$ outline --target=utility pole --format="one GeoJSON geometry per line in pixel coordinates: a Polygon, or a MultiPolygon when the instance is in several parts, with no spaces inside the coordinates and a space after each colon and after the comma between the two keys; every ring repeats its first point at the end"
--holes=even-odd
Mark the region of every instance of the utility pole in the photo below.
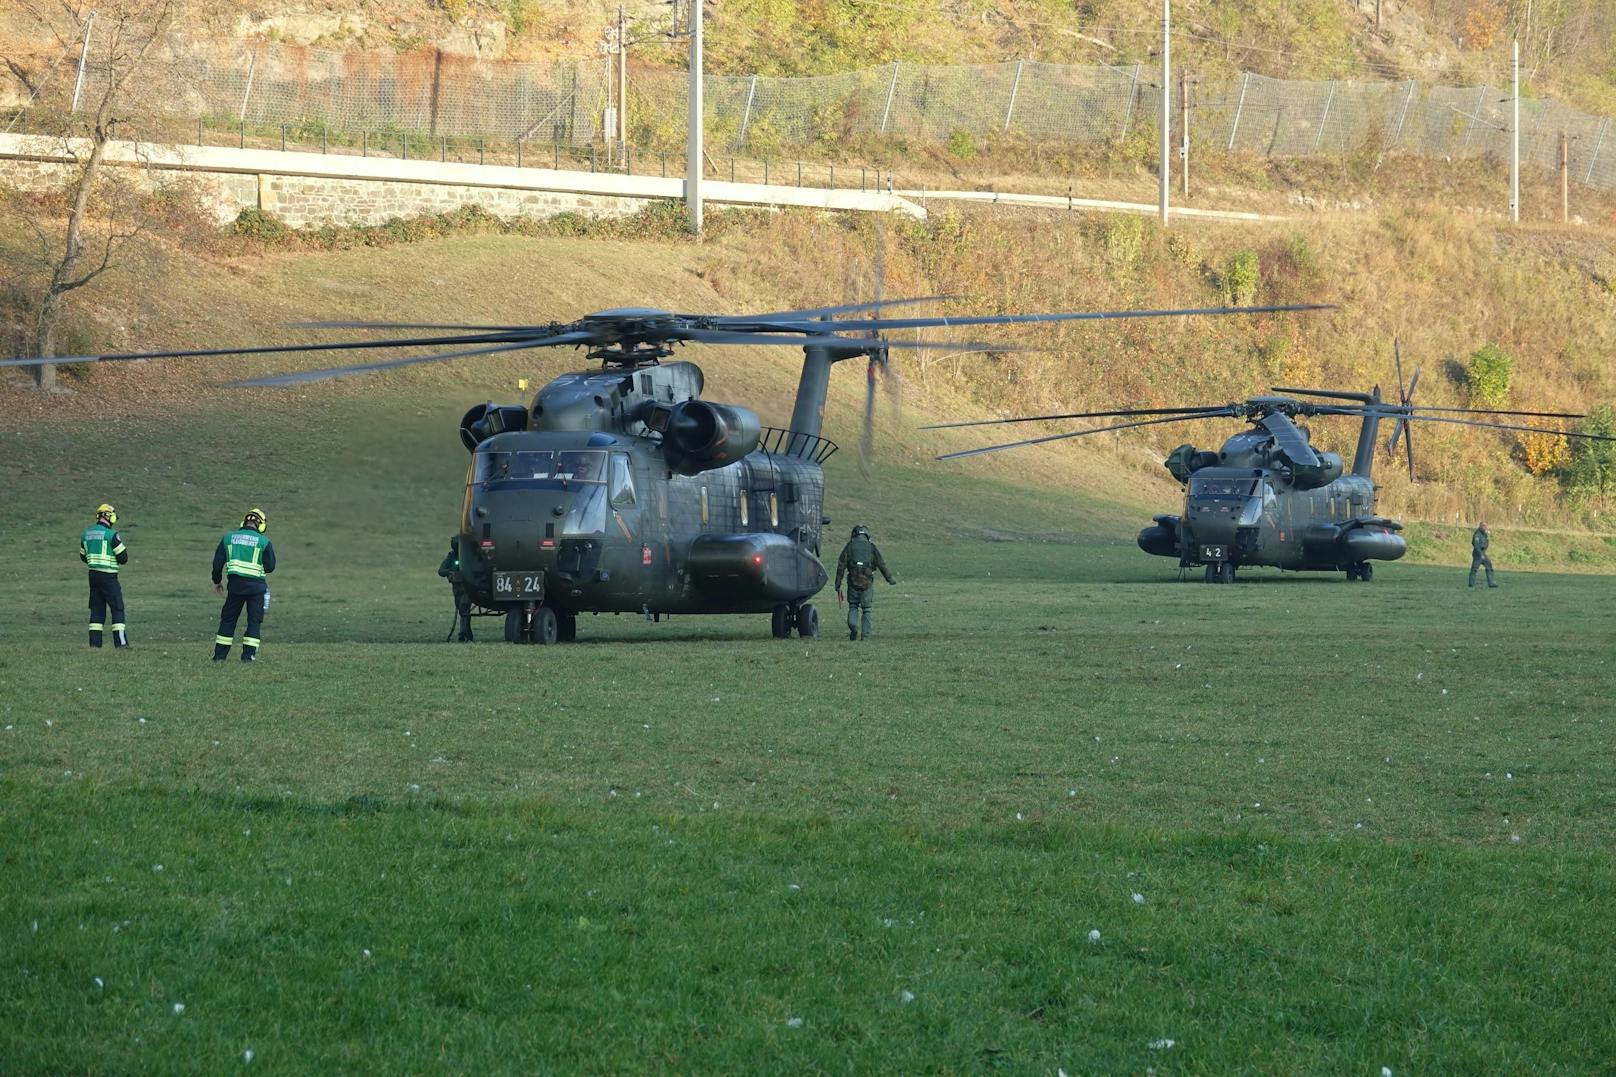
{"type": "Polygon", "coordinates": [[[617,139],[619,143],[619,155],[626,163],[627,159],[627,98],[626,51],[627,45],[625,27],[624,8],[619,4],[617,16],[618,72],[618,84],[617,139]]]}
{"type": "Polygon", "coordinates": [[[691,229],[698,235],[702,232],[703,223],[701,186],[703,162],[702,33],[703,16],[702,0],[690,0],[689,20],[691,39],[689,61],[690,70],[686,197],[691,229]]]}
{"type": "Polygon", "coordinates": [[[1189,195],[1190,120],[1189,107],[1189,81],[1186,69],[1181,69],[1179,77],[1181,126],[1181,172],[1182,194],[1187,201],[1189,195]]]}
{"type": "Polygon", "coordinates": [[[1512,75],[1512,102],[1513,114],[1511,128],[1510,216],[1511,223],[1518,223],[1519,219],[1520,115],[1519,52],[1519,39],[1516,38],[1513,48],[1512,75]]]}
{"type": "Polygon", "coordinates": [[[1160,129],[1159,175],[1159,209],[1161,225],[1166,226],[1169,221],[1171,127],[1170,27],[1171,23],[1171,0],[1163,0],[1160,129]]]}
{"type": "Polygon", "coordinates": [[[86,19],[83,38],[70,111],[76,113],[84,80],[93,24],[95,14],[92,10],[86,19]]]}
{"type": "Polygon", "coordinates": [[[1382,0],[1375,0],[1375,27],[1378,32],[1382,26],[1382,0]]]}

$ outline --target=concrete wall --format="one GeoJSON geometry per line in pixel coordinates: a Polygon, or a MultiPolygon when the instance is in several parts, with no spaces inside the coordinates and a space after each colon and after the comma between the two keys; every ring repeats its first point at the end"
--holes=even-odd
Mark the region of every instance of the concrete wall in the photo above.
{"type": "MultiPolygon", "coordinates": [[[[394,217],[443,212],[472,203],[500,216],[548,217],[567,211],[594,217],[630,215],[654,200],[683,198],[684,184],[681,179],[466,164],[213,147],[176,147],[115,143],[108,147],[108,164],[138,171],[144,184],[188,182],[223,221],[233,219],[243,208],[261,208],[296,228],[330,224],[377,224],[394,217]]],[[[706,202],[717,205],[780,207],[788,206],[925,215],[919,204],[885,193],[706,181],[702,187],[706,202]]],[[[0,182],[29,191],[60,186],[75,154],[88,154],[88,145],[49,137],[0,134],[0,182]]]]}

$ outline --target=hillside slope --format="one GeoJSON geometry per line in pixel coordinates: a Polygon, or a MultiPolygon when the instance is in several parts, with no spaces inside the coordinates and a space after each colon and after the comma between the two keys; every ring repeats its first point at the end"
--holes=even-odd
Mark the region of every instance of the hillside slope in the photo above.
{"type": "MultiPolygon", "coordinates": [[[[881,406],[884,460],[891,465],[939,467],[1034,488],[1079,488],[1110,502],[1162,511],[1177,489],[1159,465],[1167,450],[1186,439],[1211,446],[1233,431],[1223,424],[1164,427],[946,465],[925,463],[936,451],[1005,439],[933,435],[914,428],[929,419],[1232,400],[1284,383],[1360,389],[1395,383],[1391,342],[1399,337],[1407,366],[1423,366],[1422,404],[1471,403],[1463,374],[1471,353],[1491,343],[1514,360],[1505,406],[1582,411],[1616,396],[1616,378],[1604,358],[1613,347],[1616,263],[1603,241],[1557,228],[1511,230],[1431,208],[1391,212],[1367,224],[1347,217],[1245,230],[1187,225],[1166,234],[1136,218],[936,213],[928,224],[791,214],[723,217],[707,242],[466,234],[434,242],[312,253],[222,245],[206,256],[153,246],[138,271],[142,286],[113,276],[92,289],[74,315],[71,340],[80,351],[298,338],[285,325],[308,318],[546,321],[628,304],[724,312],[812,305],[871,295],[875,246],[885,243],[887,295],[957,295],[944,312],[1214,306],[1230,300],[1337,303],[1341,309],[1317,315],[1068,325],[980,335],[1039,347],[1041,351],[950,357],[943,348],[902,354],[904,413],[881,406]]],[[[1385,509],[1447,523],[1481,514],[1543,529],[1601,523],[1598,501],[1568,501],[1552,470],[1534,476],[1515,434],[1425,426],[1417,437],[1420,483],[1411,486],[1401,466],[1381,466],[1385,509]]],[[[0,380],[0,403],[24,425],[36,427],[61,409],[113,418],[155,410],[206,412],[229,376],[295,365],[262,358],[102,367],[66,375],[71,398],[37,397],[17,371],[0,380]]],[[[577,363],[571,354],[480,360],[247,397],[266,410],[343,407],[342,401],[380,393],[432,400],[448,430],[462,407],[491,397],[517,399],[516,378],[544,379],[577,363]]],[[[769,422],[785,421],[799,361],[785,348],[690,351],[709,372],[709,394],[750,404],[769,422]]],[[[849,364],[838,370],[827,432],[849,449],[856,444],[864,376],[849,364]]],[[[1346,448],[1356,434],[1343,424],[1323,419],[1314,428],[1320,442],[1346,448]]]]}

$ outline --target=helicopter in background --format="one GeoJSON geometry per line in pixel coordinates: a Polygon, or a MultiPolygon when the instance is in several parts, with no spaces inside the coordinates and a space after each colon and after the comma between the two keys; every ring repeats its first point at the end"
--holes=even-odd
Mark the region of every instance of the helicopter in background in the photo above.
{"type": "MultiPolygon", "coordinates": [[[[458,531],[462,581],[477,605],[504,613],[507,641],[544,644],[575,639],[581,613],[638,613],[656,621],[669,614],[769,614],[775,638],[816,636],[819,616],[810,600],[829,580],[820,558],[824,516],[824,463],[838,448],[821,434],[832,365],[855,357],[868,359],[871,383],[894,347],[1013,351],[1014,345],[887,340],[888,330],[1116,319],[1252,314],[1321,309],[1320,305],[946,317],[881,317],[881,309],[947,298],[930,297],[738,316],[694,315],[647,308],[605,309],[572,322],[522,326],[320,322],[306,327],[428,334],[320,343],[0,361],[0,366],[276,353],[437,348],[433,353],[245,380],[236,386],[285,386],[433,362],[540,348],[582,347],[599,368],[560,375],[538,390],[530,404],[480,403],[461,417],[457,432],[470,455],[458,531]],[[803,349],[803,366],[789,427],[765,427],[750,408],[703,399],[705,376],[694,363],[670,360],[676,347],[689,344],[784,345],[803,349]]],[[[866,397],[865,438],[870,437],[874,390],[866,397]]]]}
{"type": "Polygon", "coordinates": [[[1616,438],[1537,426],[1469,420],[1458,415],[1559,419],[1585,418],[1583,414],[1421,406],[1411,403],[1420,372],[1402,389],[1402,363],[1397,355],[1400,403],[1384,402],[1378,385],[1370,392],[1274,387],[1274,394],[1222,405],[1127,409],[932,425],[930,429],[1083,418],[1126,418],[1127,422],[946,454],[939,459],[955,459],[1116,430],[1209,419],[1245,419],[1251,427],[1228,438],[1219,450],[1202,450],[1185,443],[1170,452],[1163,465],[1185,488],[1183,508],[1179,514],[1161,514],[1137,536],[1138,545],[1146,554],[1177,559],[1181,569],[1202,566],[1207,583],[1232,583],[1239,567],[1264,566],[1294,571],[1341,571],[1349,581],[1371,582],[1375,561],[1396,561],[1408,551],[1402,523],[1376,513],[1377,488],[1372,475],[1380,422],[1391,419],[1396,425],[1388,446],[1394,454],[1399,440],[1406,450],[1411,481],[1414,476],[1411,422],[1433,422],[1610,441],[1616,438]],[[1339,454],[1314,448],[1308,429],[1296,420],[1311,416],[1350,416],[1360,418],[1359,435],[1350,470],[1339,454]]]}

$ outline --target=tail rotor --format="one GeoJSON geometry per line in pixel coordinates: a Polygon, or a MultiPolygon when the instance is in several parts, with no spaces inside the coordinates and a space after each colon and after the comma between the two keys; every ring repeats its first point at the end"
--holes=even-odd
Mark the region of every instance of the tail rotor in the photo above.
{"type": "Polygon", "coordinates": [[[1389,453],[1395,457],[1400,438],[1404,445],[1410,482],[1417,482],[1412,443],[1412,431],[1406,418],[1411,412],[1413,397],[1419,381],[1422,368],[1417,366],[1405,389],[1403,371],[1400,355],[1400,342],[1394,338],[1394,357],[1397,372],[1401,414],[1395,421],[1393,432],[1388,444],[1389,453]]]}

